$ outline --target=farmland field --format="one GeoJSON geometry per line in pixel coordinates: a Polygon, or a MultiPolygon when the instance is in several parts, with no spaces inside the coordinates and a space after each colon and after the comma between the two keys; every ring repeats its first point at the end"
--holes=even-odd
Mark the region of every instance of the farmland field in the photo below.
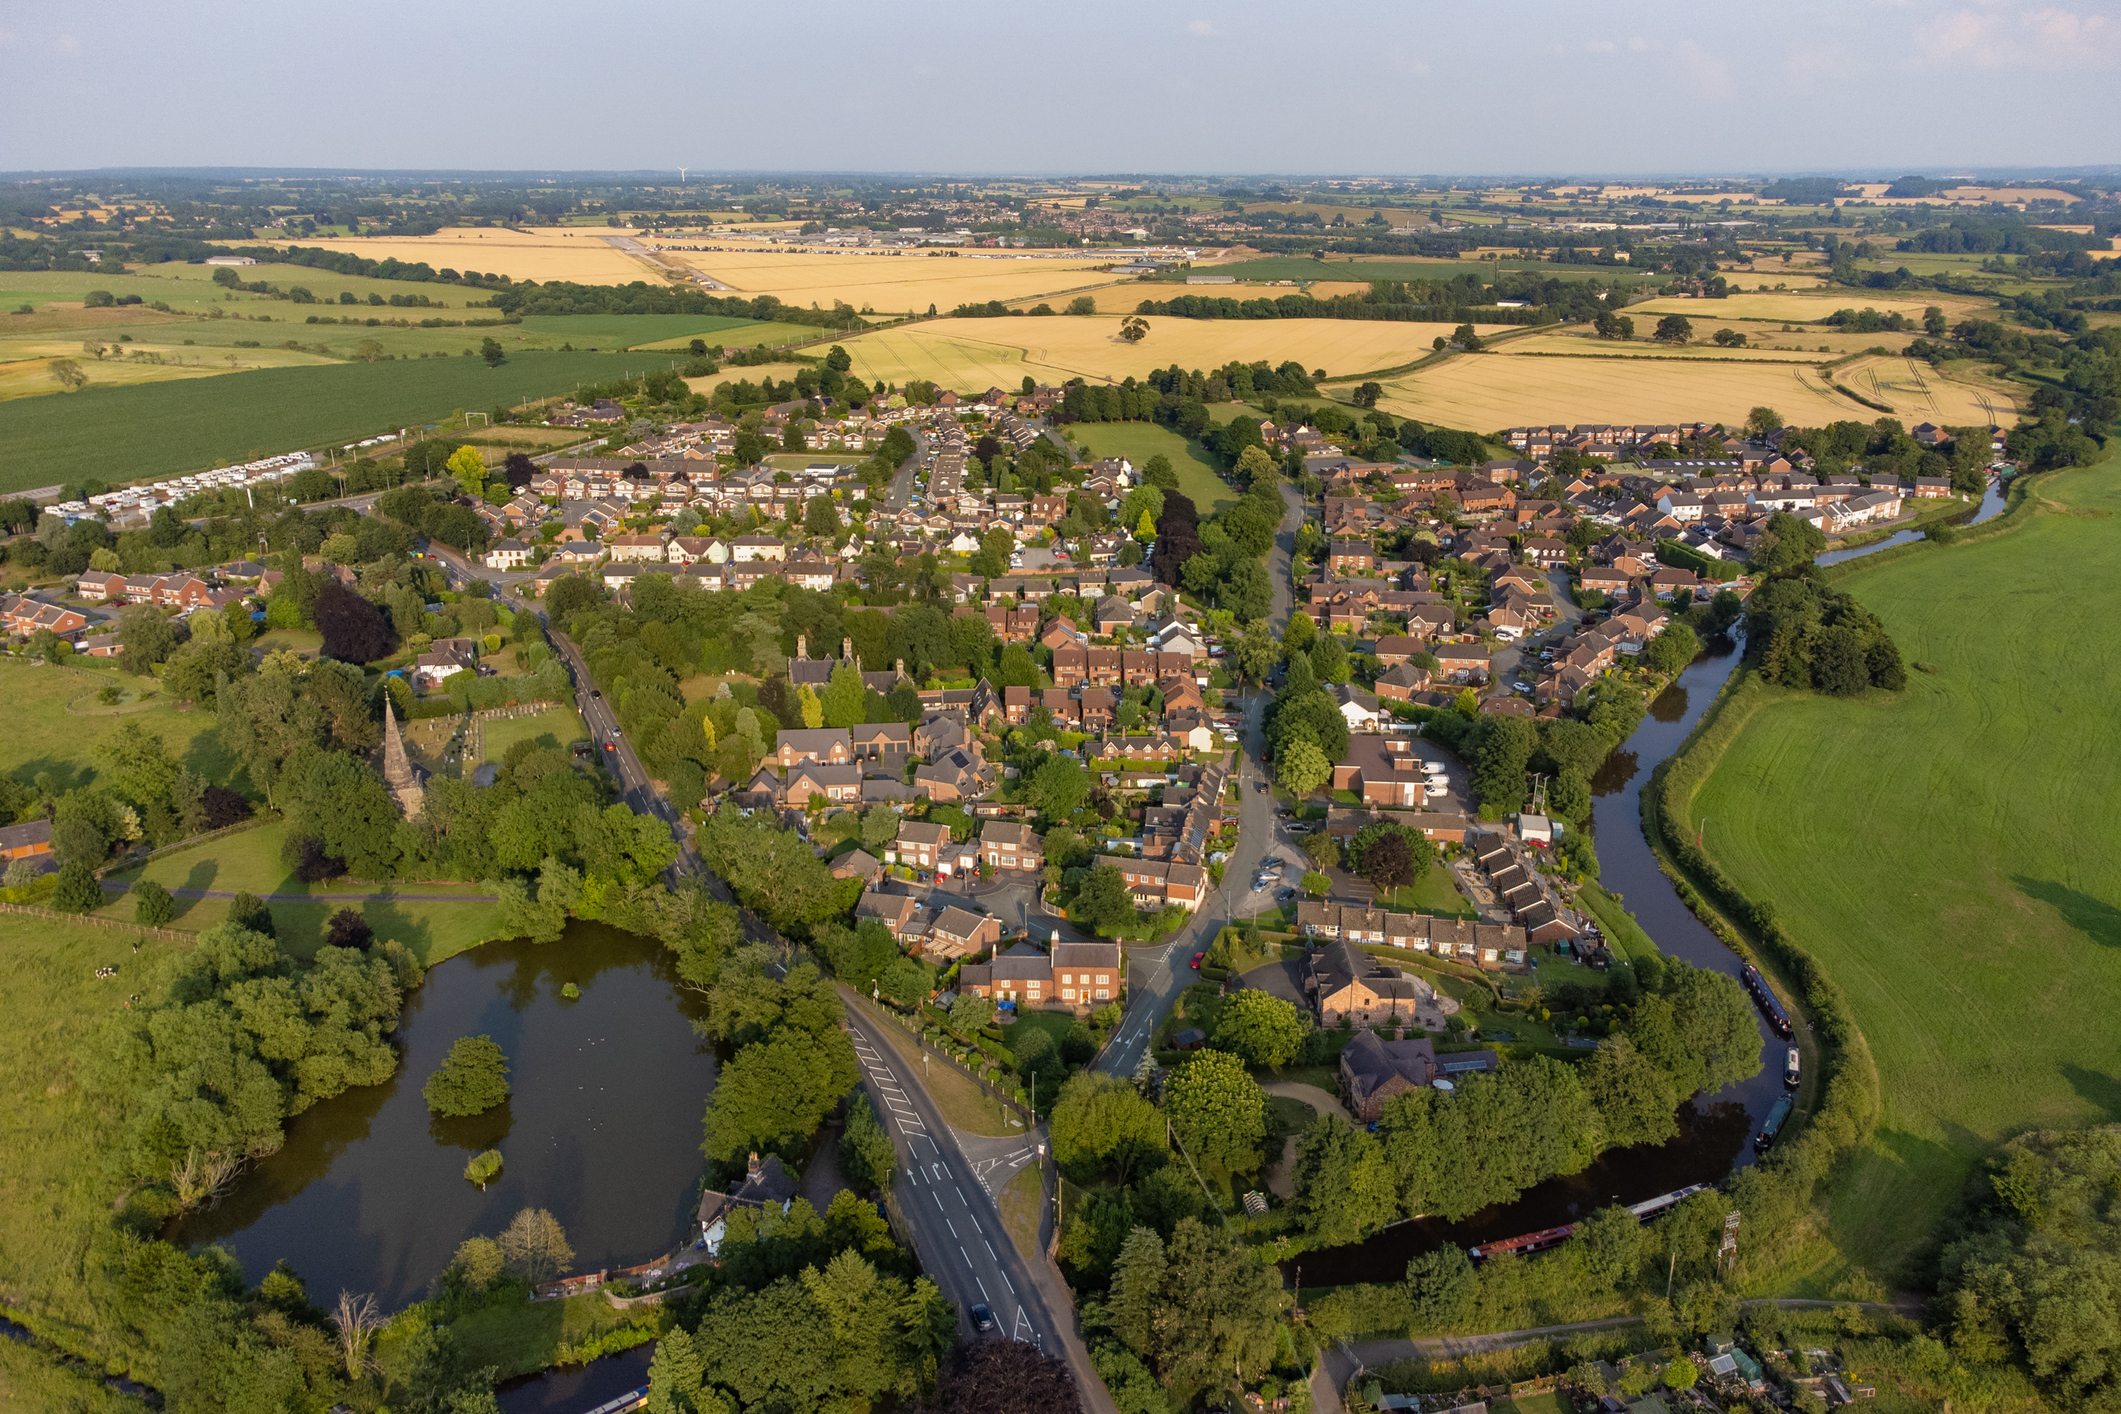
{"type": "MultiPolygon", "coordinates": [[[[218,267],[169,262],[135,267],[129,272],[0,272],[0,309],[13,310],[22,303],[79,302],[89,291],[104,290],[118,296],[137,293],[144,301],[168,303],[175,312],[203,315],[218,307],[232,313],[256,313],[261,305],[281,319],[299,323],[305,314],[323,312],[318,306],[300,306],[263,294],[226,290],[211,280],[218,267]]],[[[320,301],[335,302],[341,292],[351,293],[364,303],[362,312],[420,316],[419,312],[387,307],[380,311],[364,304],[369,294],[425,294],[434,305],[460,312],[473,300],[485,301],[488,292],[449,284],[341,276],[329,271],[299,265],[268,262],[234,269],[245,283],[268,282],[285,291],[299,285],[312,291],[320,301]]]]}
{"type": "Polygon", "coordinates": [[[1202,449],[1172,430],[1150,423],[1078,423],[1069,427],[1076,440],[1095,457],[1125,456],[1139,469],[1151,456],[1161,453],[1170,459],[1179,480],[1178,490],[1189,497],[1203,515],[1237,499],[1238,492],[1218,475],[1215,465],[1202,449]]]}
{"type": "Polygon", "coordinates": [[[2017,411],[2015,397],[2005,385],[1978,375],[1950,378],[1924,361],[1900,358],[1862,358],[1838,371],[1839,379],[1866,397],[1888,405],[1905,425],[1927,420],[1944,425],[2010,425],[2017,411]]]}
{"type": "Polygon", "coordinates": [[[1926,307],[1938,306],[1951,321],[1993,313],[1993,305],[1986,301],[1962,296],[1922,293],[1911,295],[1872,291],[1839,289],[1814,293],[1795,291],[1738,294],[1715,300],[1660,297],[1629,306],[1626,312],[1641,325],[1643,316],[1680,313],[1698,322],[1710,320],[1765,320],[1799,322],[1822,319],[1843,308],[1876,310],[1881,314],[1899,313],[1919,322],[1926,307]]]}
{"type": "Polygon", "coordinates": [[[1846,700],[1765,692],[1689,807],[1709,819],[1707,850],[1752,898],[1773,900],[1784,926],[1843,987],[1883,1078],[1883,1111],[1874,1138],[1840,1176],[1831,1201],[1831,1233],[1841,1252],[1885,1280],[1905,1279],[1958,1200],[1971,1170],[2001,1142],[2025,1130],[2121,1120],[2121,912],[2121,836],[2111,804],[2121,786],[2121,722],[2110,709],[2121,682],[2113,655],[2080,652],[2105,634],[2105,606],[2121,574],[2121,547],[2112,530],[2121,507],[2121,478],[2111,463],[2045,477],[2033,490],[2057,503],[2017,528],[1972,545],[1924,552],[1852,574],[1843,585],[1884,620],[1914,670],[1903,694],[1846,700]]]}
{"type": "Polygon", "coordinates": [[[726,366],[717,374],[683,380],[692,391],[711,396],[715,385],[748,380],[756,384],[769,377],[778,382],[785,382],[809,366],[791,362],[741,367],[726,366]]]}
{"type": "Polygon", "coordinates": [[[1765,362],[1821,363],[1874,347],[1903,348],[1915,335],[1900,333],[1855,334],[1810,327],[1789,334],[1742,322],[1692,318],[1694,342],[1679,346],[1660,344],[1645,337],[1651,328],[1646,321],[1637,321],[1638,337],[1628,342],[1605,341],[1580,325],[1569,331],[1543,332],[1512,340],[1501,347],[1506,354],[1566,354],[1593,357],[1600,356],[1663,357],[1683,359],[1748,359],[1765,362]],[[1747,336],[1747,347],[1727,349],[1710,342],[1716,330],[1731,328],[1747,336]]]}
{"type": "Polygon", "coordinates": [[[372,436],[387,429],[439,420],[456,409],[485,410],[644,370],[653,360],[587,353],[522,353],[493,370],[477,359],[454,357],[261,370],[213,378],[85,390],[71,395],[17,400],[0,423],[0,494],[58,483],[92,470],[139,479],[178,474],[262,455],[372,436]]]}
{"type": "MultiPolygon", "coordinates": [[[[1333,320],[1199,320],[1150,318],[1150,335],[1136,346],[1117,338],[1118,318],[1057,316],[1052,318],[946,319],[866,335],[844,342],[859,375],[895,383],[926,378],[955,389],[1016,386],[1027,373],[1049,383],[1077,376],[1115,381],[1175,363],[1186,369],[1217,367],[1232,360],[1282,362],[1290,359],[1337,377],[1413,361],[1428,354],[1433,338],[1451,333],[1450,325],[1333,320]]],[[[1481,326],[1486,333],[1506,326],[1481,326]]]]}
{"type": "Polygon", "coordinates": [[[1357,281],[1365,284],[1377,280],[1439,280],[1474,272],[1486,278],[1498,270],[1536,270],[1559,279],[1599,279],[1607,283],[1632,284],[1654,279],[1651,275],[1622,268],[1595,266],[1562,266],[1505,257],[1495,261],[1473,261],[1448,257],[1395,259],[1355,257],[1321,261],[1295,256],[1265,256],[1229,263],[1195,267],[1195,273],[1233,276],[1241,280],[1357,281]]]}
{"type": "Polygon", "coordinates": [[[397,259],[409,263],[424,262],[435,268],[508,275],[516,280],[571,281],[586,284],[624,284],[638,279],[660,284],[660,272],[652,262],[627,254],[602,238],[633,234],[616,228],[536,228],[520,231],[497,228],[445,228],[428,237],[352,237],[307,239],[293,244],[352,253],[371,260],[397,259]]]}
{"type": "Polygon", "coordinates": [[[1754,405],[1772,406],[1790,423],[1807,427],[1845,419],[1868,420],[1878,414],[1826,387],[1816,369],[1791,363],[1727,362],[1651,357],[1518,357],[1496,354],[1453,357],[1388,383],[1380,406],[1399,416],[1475,430],[1490,430],[1526,422],[1742,421],[1754,405]]]}
{"type": "Polygon", "coordinates": [[[1030,257],[963,254],[797,251],[779,252],[769,249],[736,249],[725,251],[671,251],[666,258],[689,265],[744,294],[772,294],[791,304],[830,306],[835,300],[885,313],[925,312],[931,304],[944,313],[960,304],[1023,300],[1060,291],[1109,283],[1110,277],[1097,269],[1119,258],[1030,257]]]}
{"type": "Polygon", "coordinates": [[[560,315],[525,317],[515,329],[555,345],[562,340],[578,348],[624,349],[642,347],[683,347],[695,336],[713,344],[748,347],[758,342],[780,343],[796,337],[815,337],[827,331],[810,327],[707,315],[560,315]]]}

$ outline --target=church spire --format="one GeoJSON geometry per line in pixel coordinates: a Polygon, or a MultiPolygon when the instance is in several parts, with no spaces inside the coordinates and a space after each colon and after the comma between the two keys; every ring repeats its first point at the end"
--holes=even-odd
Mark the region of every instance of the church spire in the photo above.
{"type": "Polygon", "coordinates": [[[386,688],[385,694],[385,720],[383,726],[382,767],[385,783],[402,814],[408,819],[417,818],[424,806],[424,791],[417,770],[410,760],[401,739],[395,718],[392,698],[386,688]]]}

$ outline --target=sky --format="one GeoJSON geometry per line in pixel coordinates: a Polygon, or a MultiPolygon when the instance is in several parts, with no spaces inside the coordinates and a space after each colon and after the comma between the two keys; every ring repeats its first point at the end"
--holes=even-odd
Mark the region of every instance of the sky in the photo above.
{"type": "Polygon", "coordinates": [[[0,170],[213,166],[398,169],[923,172],[1627,175],[2070,166],[2121,162],[2121,0],[1783,0],[1779,3],[1523,0],[1454,3],[1076,0],[1068,5],[812,0],[807,4],[520,0],[371,0],[359,5],[112,0],[86,7],[0,0],[0,73],[7,76],[0,170]]]}

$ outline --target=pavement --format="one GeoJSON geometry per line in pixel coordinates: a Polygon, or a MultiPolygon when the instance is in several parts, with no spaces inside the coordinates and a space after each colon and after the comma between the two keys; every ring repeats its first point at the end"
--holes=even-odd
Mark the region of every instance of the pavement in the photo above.
{"type": "MultiPolygon", "coordinates": [[[[1240,792],[1239,840],[1225,864],[1224,881],[1202,904],[1191,922],[1154,947],[1130,947],[1129,1006],[1118,1032],[1094,1064],[1099,1071],[1131,1077],[1161,1021],[1183,989],[1198,977],[1191,964],[1194,953],[1205,951],[1221,928],[1271,907],[1272,893],[1254,893],[1249,882],[1262,859],[1275,852],[1297,864],[1285,837],[1277,827],[1274,794],[1256,788],[1269,778],[1258,758],[1263,746],[1263,714],[1270,697],[1255,691],[1243,699],[1243,741],[1234,775],[1240,792]]],[[[1293,606],[1290,571],[1296,529],[1302,522],[1304,507],[1300,493],[1293,486],[1281,486],[1286,510],[1267,563],[1274,594],[1268,622],[1275,639],[1283,633],[1293,606]]]]}
{"type": "Polygon", "coordinates": [[[1075,1329],[1072,1302],[1050,1260],[1028,1261],[1014,1246],[1001,1220],[995,1195],[1025,1164],[1041,1161],[1043,1136],[988,1138],[964,1135],[948,1126],[909,1066],[882,1036],[863,999],[843,986],[848,1005],[848,1028],[862,1072],[861,1083],[892,1136],[904,1178],[893,1187],[923,1271],[960,1310],[960,1334],[966,1339],[1009,1337],[1031,1343],[1068,1363],[1090,1414],[1118,1414],[1075,1329]],[[979,1303],[993,1313],[996,1329],[985,1338],[973,1329],[969,1310],[979,1303]]]}

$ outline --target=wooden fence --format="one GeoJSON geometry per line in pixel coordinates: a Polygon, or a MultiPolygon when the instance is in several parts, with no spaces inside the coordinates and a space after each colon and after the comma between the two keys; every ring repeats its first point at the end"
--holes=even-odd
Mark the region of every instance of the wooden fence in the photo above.
{"type": "Polygon", "coordinates": [[[272,822],[272,818],[260,815],[226,827],[192,836],[143,853],[134,853],[101,866],[96,872],[96,877],[102,878],[112,871],[139,867],[161,856],[185,850],[259,827],[272,822]]]}
{"type": "Polygon", "coordinates": [[[195,933],[163,928],[150,927],[91,914],[73,914],[37,905],[0,903],[0,912],[44,918],[61,922],[86,925],[133,932],[139,935],[172,942],[195,943],[198,937],[195,933]]]}

